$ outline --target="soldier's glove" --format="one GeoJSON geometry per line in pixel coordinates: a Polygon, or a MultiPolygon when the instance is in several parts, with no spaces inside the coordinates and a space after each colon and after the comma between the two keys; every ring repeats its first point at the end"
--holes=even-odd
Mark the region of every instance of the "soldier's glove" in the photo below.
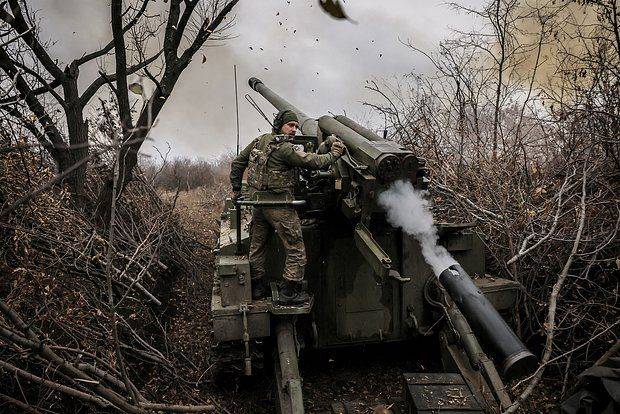
{"type": "Polygon", "coordinates": [[[339,138],[334,135],[330,135],[324,140],[324,144],[328,147],[326,148],[331,148],[332,144],[333,144],[336,142],[342,142],[339,138]]]}
{"type": "Polygon", "coordinates": [[[341,140],[334,135],[329,135],[319,146],[317,152],[319,154],[325,154],[329,152],[333,143],[341,140]]]}
{"type": "Polygon", "coordinates": [[[331,146],[330,153],[336,157],[337,158],[341,157],[346,149],[345,144],[340,141],[335,141],[331,146]]]}

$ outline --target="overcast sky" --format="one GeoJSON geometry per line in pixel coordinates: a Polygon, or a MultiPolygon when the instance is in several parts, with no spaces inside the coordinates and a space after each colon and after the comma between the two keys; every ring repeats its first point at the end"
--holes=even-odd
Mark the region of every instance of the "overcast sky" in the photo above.
{"type": "MultiPolygon", "coordinates": [[[[310,116],[319,116],[330,112],[341,113],[345,112],[353,118],[372,119],[362,101],[380,99],[364,89],[367,79],[394,79],[412,71],[425,73],[431,70],[426,60],[403,45],[400,41],[411,41],[423,50],[433,50],[440,40],[450,35],[451,28],[468,29],[475,23],[469,16],[457,14],[440,0],[348,0],[344,5],[349,16],[357,22],[337,21],[322,12],[315,0],[240,0],[235,8],[236,24],[228,33],[235,37],[216,46],[211,44],[197,56],[183,74],[173,94],[160,114],[150,142],[144,145],[145,152],[152,152],[152,144],[166,150],[166,140],[172,147],[171,155],[210,158],[234,149],[236,135],[234,105],[233,65],[237,64],[242,147],[258,135],[269,130],[269,126],[243,98],[249,92],[270,116],[274,108],[247,85],[247,78],[255,76],[310,116]],[[207,62],[201,63],[203,53],[207,62]]],[[[33,8],[39,9],[43,27],[43,35],[58,41],[51,51],[54,56],[67,61],[110,40],[109,3],[101,0],[32,0],[33,8]]],[[[483,0],[467,0],[467,5],[479,5],[483,0]]]]}

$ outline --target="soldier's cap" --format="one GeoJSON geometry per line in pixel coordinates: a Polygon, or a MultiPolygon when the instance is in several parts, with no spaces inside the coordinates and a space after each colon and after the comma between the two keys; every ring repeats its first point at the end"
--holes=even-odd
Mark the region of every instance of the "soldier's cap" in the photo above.
{"type": "Polygon", "coordinates": [[[298,118],[295,112],[287,109],[286,110],[282,110],[278,112],[274,119],[273,127],[275,133],[279,133],[282,127],[289,122],[294,121],[299,122],[298,118]]]}

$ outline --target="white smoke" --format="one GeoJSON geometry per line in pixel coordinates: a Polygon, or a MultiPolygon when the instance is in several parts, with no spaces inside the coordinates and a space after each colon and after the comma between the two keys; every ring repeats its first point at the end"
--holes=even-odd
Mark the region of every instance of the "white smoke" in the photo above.
{"type": "Polygon", "coordinates": [[[395,182],[386,190],[379,194],[378,203],[386,210],[388,222],[395,227],[400,227],[406,233],[415,237],[420,244],[424,258],[437,276],[444,270],[450,266],[457,263],[452,257],[445,247],[438,245],[438,236],[437,231],[430,208],[430,202],[425,197],[427,192],[414,189],[411,182],[400,180],[395,182]]]}

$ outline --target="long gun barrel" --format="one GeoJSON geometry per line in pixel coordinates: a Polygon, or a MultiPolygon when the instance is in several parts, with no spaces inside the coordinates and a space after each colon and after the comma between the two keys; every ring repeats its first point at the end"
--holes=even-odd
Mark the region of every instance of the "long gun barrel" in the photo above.
{"type": "Polygon", "coordinates": [[[334,118],[341,123],[346,126],[363,136],[367,139],[371,141],[381,141],[385,140],[372,131],[364,127],[358,123],[344,115],[336,115],[334,118]]]}
{"type": "Polygon", "coordinates": [[[301,132],[306,135],[317,135],[320,129],[323,133],[335,135],[343,141],[356,161],[367,167],[369,172],[385,183],[401,178],[410,178],[414,176],[419,165],[418,158],[410,151],[391,141],[375,138],[370,131],[360,126],[347,118],[349,124],[355,128],[348,126],[331,116],[323,116],[318,120],[311,118],[270,89],[260,80],[254,77],[249,80],[250,87],[259,93],[276,108],[280,110],[286,109],[294,111],[299,119],[301,132]],[[363,135],[367,130],[368,136],[363,135]],[[355,131],[360,130],[363,134],[355,131]]]}
{"type": "Polygon", "coordinates": [[[251,77],[248,82],[251,88],[259,93],[279,111],[288,109],[296,113],[300,124],[300,129],[303,134],[307,135],[316,136],[317,134],[318,123],[316,119],[311,118],[267,87],[261,80],[255,77],[251,77]]]}
{"type": "Polygon", "coordinates": [[[463,268],[459,265],[452,265],[439,274],[439,280],[468,322],[475,333],[481,340],[481,342],[490,348],[491,353],[500,359],[503,373],[508,378],[519,378],[536,368],[536,358],[525,346],[507,324],[484,295],[476,286],[463,268]]]}

